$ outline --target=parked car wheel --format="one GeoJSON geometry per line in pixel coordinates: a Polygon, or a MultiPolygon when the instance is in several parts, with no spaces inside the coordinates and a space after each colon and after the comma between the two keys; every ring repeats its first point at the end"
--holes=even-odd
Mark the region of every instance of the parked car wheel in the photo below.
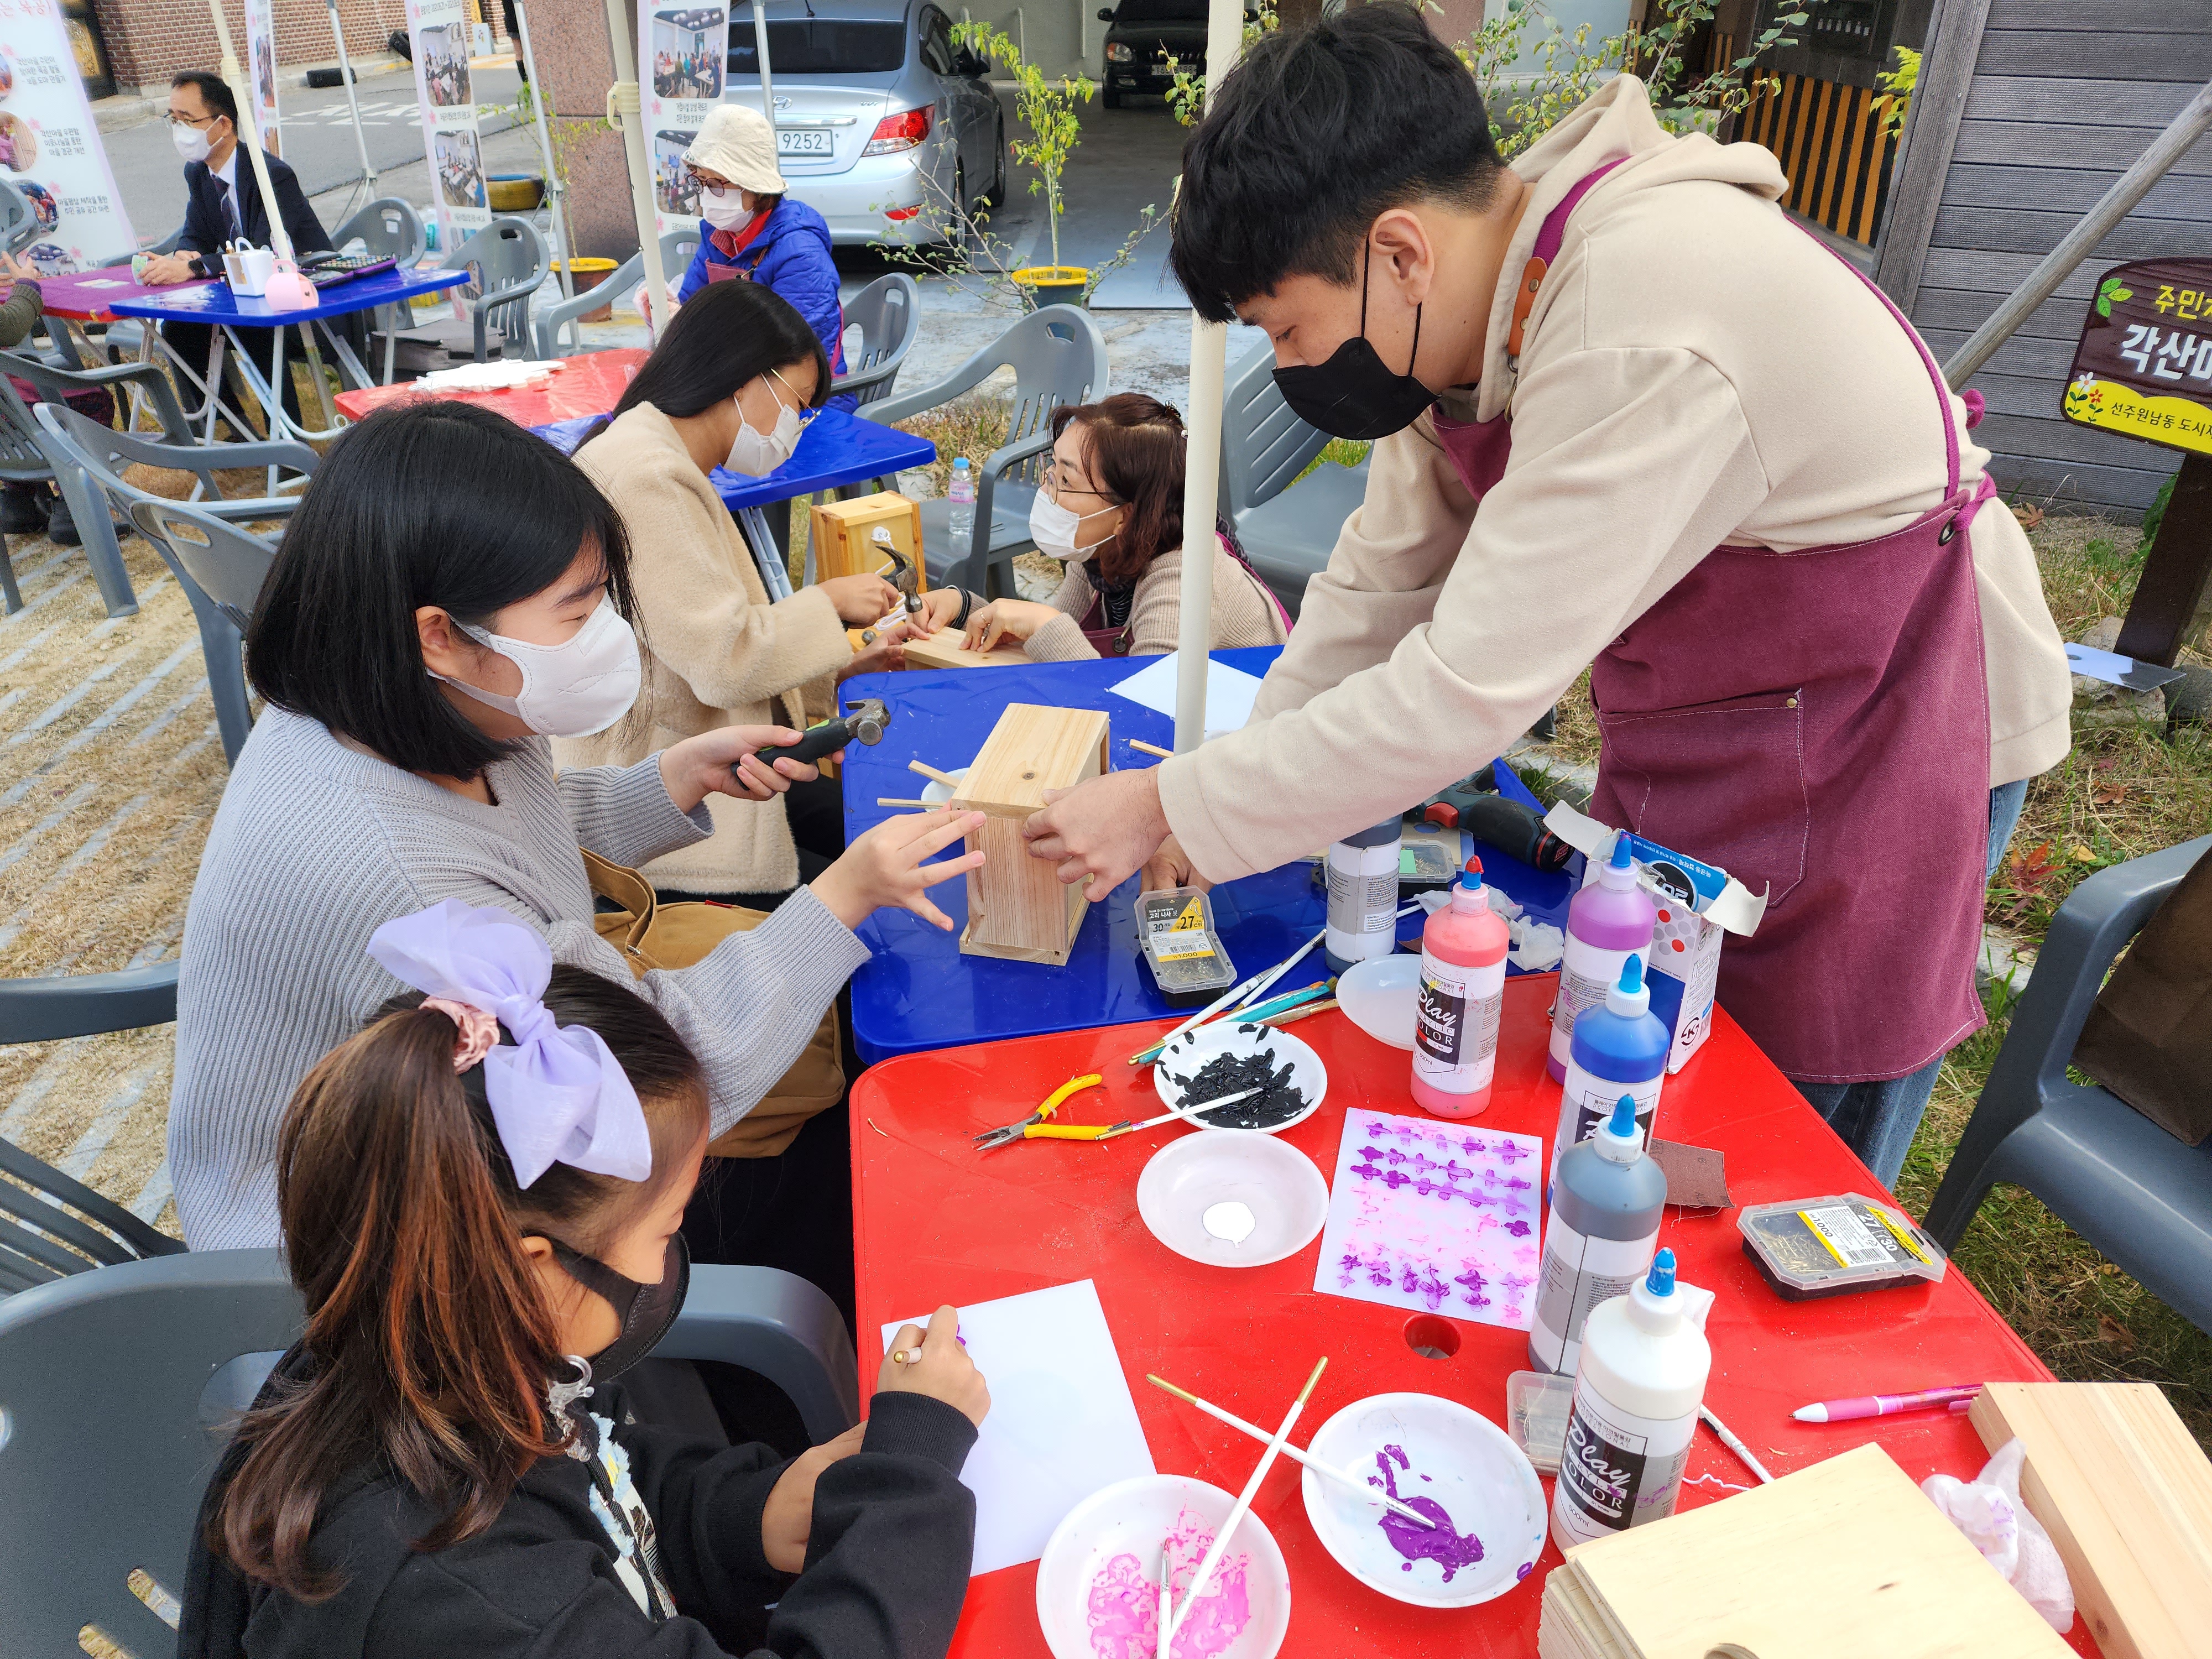
{"type": "Polygon", "coordinates": [[[1123,104],[1123,94],[1109,86],[1102,89],[1101,98],[1103,106],[1110,109],[1121,107],[1123,104]]]}
{"type": "Polygon", "coordinates": [[[994,154],[994,167],[993,182],[978,204],[987,205],[994,212],[1005,204],[1006,176],[1006,149],[1003,118],[995,129],[994,154]]]}

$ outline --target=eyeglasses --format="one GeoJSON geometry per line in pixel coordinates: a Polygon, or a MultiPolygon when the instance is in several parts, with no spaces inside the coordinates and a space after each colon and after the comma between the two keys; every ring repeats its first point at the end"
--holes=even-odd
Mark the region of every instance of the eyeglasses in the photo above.
{"type": "Polygon", "coordinates": [[[1054,459],[1048,459],[1043,469],[1042,481],[1048,496],[1057,502],[1063,495],[1085,495],[1112,504],[1116,504],[1114,497],[1105,492],[1080,486],[1061,477],[1061,464],[1054,459]]]}
{"type": "Polygon", "coordinates": [[[218,112],[198,118],[184,116],[172,111],[165,112],[165,120],[173,126],[185,126],[197,129],[210,125],[218,119],[226,118],[218,112]]]}
{"type": "Polygon", "coordinates": [[[740,193],[740,187],[732,184],[712,184],[704,179],[696,170],[686,167],[685,179],[691,186],[706,194],[718,198],[740,193]]]}

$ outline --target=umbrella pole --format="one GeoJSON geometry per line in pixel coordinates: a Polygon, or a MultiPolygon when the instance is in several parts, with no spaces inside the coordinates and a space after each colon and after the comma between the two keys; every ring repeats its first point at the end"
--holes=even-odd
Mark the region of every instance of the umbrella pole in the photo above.
{"type": "Polygon", "coordinates": [[[767,33],[767,26],[762,0],[750,0],[755,29],[756,57],[760,82],[763,111],[769,122],[773,139],[776,121],[772,82],[772,67],[767,33]]]}
{"type": "Polygon", "coordinates": [[[561,288],[565,300],[574,298],[570,246],[565,222],[564,187],[557,168],[544,103],[544,95],[532,45],[528,14],[523,0],[515,0],[514,10],[520,39],[518,44],[531,92],[537,135],[544,161],[550,204],[550,220],[554,236],[561,288]]]}
{"type": "MultiPolygon", "coordinates": [[[[1188,434],[1175,734],[1176,751],[1188,752],[1204,742],[1214,562],[1220,442],[1224,399],[1227,326],[1206,321],[1194,311],[1186,431],[1188,434]]],[[[1241,0],[1210,0],[1207,48],[1207,97],[1209,103],[1241,51],[1243,14],[1241,0]]]]}
{"type": "Polygon", "coordinates": [[[665,312],[666,286],[657,226],[651,158],[645,130],[635,51],[623,0],[605,0],[616,77],[608,96],[609,113],[623,131],[639,234],[646,289],[652,302],[646,307],[649,336],[657,342],[665,312]]]}
{"type": "Polygon", "coordinates": [[[371,161],[359,110],[356,84],[339,15],[337,0],[327,0],[330,21],[368,196],[373,200],[377,195],[378,174],[371,161]]]}

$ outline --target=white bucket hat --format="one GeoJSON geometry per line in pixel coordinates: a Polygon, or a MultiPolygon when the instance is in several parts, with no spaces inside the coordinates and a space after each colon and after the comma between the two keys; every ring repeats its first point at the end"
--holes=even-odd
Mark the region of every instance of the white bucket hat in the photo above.
{"type": "Polygon", "coordinates": [[[758,195],[782,195],[787,187],[777,167],[775,140],[767,118],[757,110],[744,105],[720,102],[708,116],[685,154],[690,166],[717,173],[744,190],[758,195]]]}

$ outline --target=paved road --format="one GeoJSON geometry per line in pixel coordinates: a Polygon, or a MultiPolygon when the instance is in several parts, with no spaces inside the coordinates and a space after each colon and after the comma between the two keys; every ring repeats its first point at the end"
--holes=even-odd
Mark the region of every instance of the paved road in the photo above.
{"type": "MultiPolygon", "coordinates": [[[[298,86],[295,76],[282,92],[283,149],[310,197],[317,197],[359,178],[361,166],[344,88],[308,89],[298,86]]],[[[156,119],[103,135],[126,211],[141,240],[159,240],[181,223],[184,207],[181,167],[165,122],[156,119]]],[[[356,87],[370,158],[378,169],[404,175],[382,183],[387,192],[427,200],[423,137],[411,75],[396,74],[364,79],[356,87]],[[416,170],[410,179],[403,173],[410,162],[416,170]]],[[[483,110],[479,127],[487,138],[515,126],[512,108],[520,81],[512,67],[476,70],[475,82],[483,110]]],[[[495,164],[515,160],[502,144],[487,149],[495,164]]],[[[534,137],[526,127],[514,136],[524,140],[534,171],[534,137]]]]}

